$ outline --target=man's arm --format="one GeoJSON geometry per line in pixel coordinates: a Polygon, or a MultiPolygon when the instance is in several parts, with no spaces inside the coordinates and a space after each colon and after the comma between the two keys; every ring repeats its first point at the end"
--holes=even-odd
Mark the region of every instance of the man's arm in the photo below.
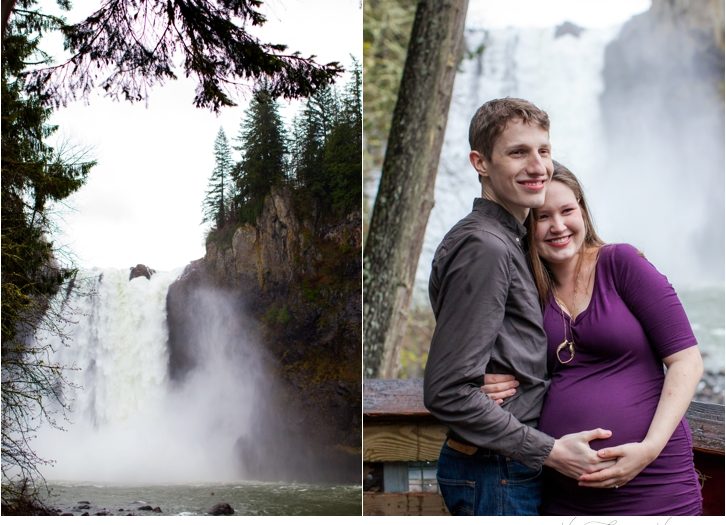
{"type": "Polygon", "coordinates": [[[475,445],[504,453],[533,468],[540,468],[554,443],[553,439],[520,422],[481,392],[479,387],[496,339],[502,328],[510,279],[509,253],[503,242],[494,235],[482,231],[470,235],[457,245],[450,247],[446,256],[434,262],[432,274],[432,304],[437,321],[426,365],[424,380],[424,403],[430,412],[459,436],[475,445]]]}

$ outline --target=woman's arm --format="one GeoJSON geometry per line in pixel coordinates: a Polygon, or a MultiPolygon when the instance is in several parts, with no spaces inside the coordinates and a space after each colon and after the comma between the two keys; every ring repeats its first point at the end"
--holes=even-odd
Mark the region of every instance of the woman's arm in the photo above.
{"type": "Polygon", "coordinates": [[[625,485],[638,474],[659,455],[673,434],[688,408],[703,373],[703,365],[700,352],[696,345],[664,357],[663,361],[667,368],[664,384],[656,411],[646,436],[641,442],[630,443],[600,450],[597,454],[603,459],[617,459],[614,466],[592,474],[583,474],[579,479],[579,485],[587,487],[608,488],[625,485]]]}

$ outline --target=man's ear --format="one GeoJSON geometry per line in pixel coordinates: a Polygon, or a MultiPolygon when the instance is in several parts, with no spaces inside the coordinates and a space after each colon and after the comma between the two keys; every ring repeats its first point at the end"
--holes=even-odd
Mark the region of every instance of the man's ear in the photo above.
{"type": "Polygon", "coordinates": [[[469,159],[471,164],[479,175],[479,180],[481,183],[483,178],[488,176],[487,167],[486,162],[483,155],[479,152],[475,150],[471,150],[469,155],[469,159]]]}

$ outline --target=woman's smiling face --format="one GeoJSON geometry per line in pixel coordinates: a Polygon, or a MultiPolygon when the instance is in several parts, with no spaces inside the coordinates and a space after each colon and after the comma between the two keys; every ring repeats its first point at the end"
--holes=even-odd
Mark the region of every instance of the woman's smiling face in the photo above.
{"type": "Polygon", "coordinates": [[[580,206],[574,193],[567,185],[558,181],[552,181],[547,185],[545,201],[543,206],[534,210],[535,227],[534,238],[536,249],[541,258],[551,264],[561,264],[569,261],[579,253],[584,241],[586,230],[580,206]]]}

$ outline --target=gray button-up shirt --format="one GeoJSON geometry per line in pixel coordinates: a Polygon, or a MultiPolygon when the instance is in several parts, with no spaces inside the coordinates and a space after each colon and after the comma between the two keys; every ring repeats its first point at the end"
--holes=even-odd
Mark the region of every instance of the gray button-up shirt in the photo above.
{"type": "Polygon", "coordinates": [[[494,450],[535,469],[542,466],[554,443],[553,438],[535,429],[548,383],[546,379],[546,337],[542,325],[542,315],[536,290],[523,249],[526,228],[502,207],[490,200],[475,199],[473,211],[448,232],[435,252],[429,286],[430,299],[436,319],[436,326],[429,353],[424,377],[424,404],[431,413],[450,428],[450,434],[478,446],[494,450]],[[479,390],[485,373],[512,373],[520,383],[515,396],[508,398],[500,407],[479,390]]]}

